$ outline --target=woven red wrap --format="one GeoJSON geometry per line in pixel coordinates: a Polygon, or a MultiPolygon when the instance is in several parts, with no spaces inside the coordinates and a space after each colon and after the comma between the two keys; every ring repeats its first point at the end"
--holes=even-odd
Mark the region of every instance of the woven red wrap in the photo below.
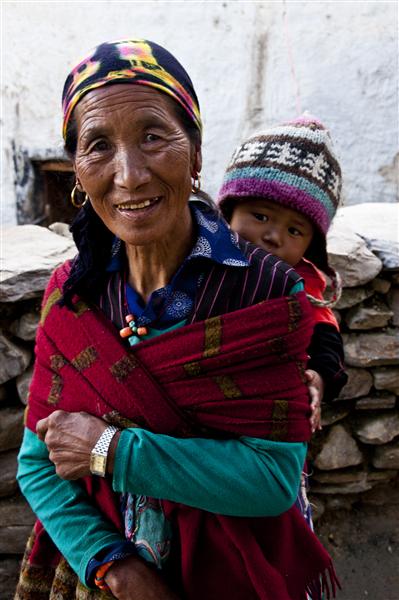
{"type": "MultiPolygon", "coordinates": [[[[304,293],[266,302],[190,325],[139,344],[132,349],[125,348],[116,329],[97,309],[78,301],[75,313],[56,304],[68,271],[64,265],[53,276],[44,298],[41,325],[38,334],[37,359],[30,395],[27,426],[35,432],[36,422],[56,409],[71,411],[85,411],[98,416],[125,418],[153,431],[178,436],[232,437],[245,435],[280,441],[307,441],[310,437],[308,394],[303,375],[312,328],[312,314],[304,293]]],[[[177,561],[175,581],[182,580],[185,600],[224,597],[233,599],[302,600],[321,574],[332,569],[330,558],[295,507],[278,517],[250,519],[227,517],[164,501],[165,512],[180,533],[181,558],[177,561]]],[[[117,496],[106,479],[86,478],[85,485],[90,497],[122,532],[117,496]]],[[[43,534],[37,536],[29,558],[32,564],[41,565],[50,538],[43,534]]]]}

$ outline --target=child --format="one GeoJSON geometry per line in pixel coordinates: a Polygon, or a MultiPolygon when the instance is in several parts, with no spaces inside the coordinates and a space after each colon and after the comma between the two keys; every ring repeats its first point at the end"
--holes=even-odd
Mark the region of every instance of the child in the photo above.
{"type": "Polygon", "coordinates": [[[321,429],[320,418],[320,402],[333,400],[348,380],[343,368],[343,345],[336,319],[331,309],[340,294],[339,277],[328,264],[326,245],[326,234],[339,203],[341,188],[341,170],[332,150],[329,133],[318,120],[305,113],[298,119],[267,130],[264,134],[250,138],[237,148],[226,172],[218,200],[220,209],[233,230],[245,239],[276,255],[289,264],[304,278],[306,292],[314,308],[315,326],[309,349],[310,357],[306,373],[311,399],[312,414],[311,418],[312,430],[321,429]],[[326,283],[322,271],[330,276],[336,294],[330,303],[323,298],[326,283]]]}

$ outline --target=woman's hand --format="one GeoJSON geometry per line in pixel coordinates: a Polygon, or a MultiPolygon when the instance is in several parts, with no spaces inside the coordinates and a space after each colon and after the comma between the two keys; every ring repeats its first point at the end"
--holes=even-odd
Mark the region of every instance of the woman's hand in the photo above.
{"type": "Polygon", "coordinates": [[[135,555],[125,559],[116,561],[107,572],[105,576],[105,580],[113,595],[119,600],[178,600],[178,597],[169,589],[156,570],[148,565],[135,555]]]}
{"type": "Polygon", "coordinates": [[[324,393],[324,382],[321,376],[314,370],[309,369],[305,371],[305,374],[311,402],[310,406],[312,410],[310,420],[312,433],[322,429],[321,422],[321,403],[324,393]]]}
{"type": "Polygon", "coordinates": [[[39,421],[35,427],[39,438],[46,443],[49,451],[49,458],[55,464],[57,475],[63,479],[73,480],[90,475],[90,457],[91,451],[108,424],[103,420],[83,412],[75,413],[69,413],[58,409],[48,417],[39,421]]]}

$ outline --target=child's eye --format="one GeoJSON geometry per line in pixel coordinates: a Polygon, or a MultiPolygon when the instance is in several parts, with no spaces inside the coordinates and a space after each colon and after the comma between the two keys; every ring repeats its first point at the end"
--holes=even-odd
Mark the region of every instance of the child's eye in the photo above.
{"type": "Polygon", "coordinates": [[[303,235],[301,231],[294,227],[290,227],[289,229],[289,233],[295,236],[301,236],[303,235]]]}
{"type": "Polygon", "coordinates": [[[267,222],[269,220],[267,215],[258,213],[253,213],[254,218],[262,222],[267,222]]]}

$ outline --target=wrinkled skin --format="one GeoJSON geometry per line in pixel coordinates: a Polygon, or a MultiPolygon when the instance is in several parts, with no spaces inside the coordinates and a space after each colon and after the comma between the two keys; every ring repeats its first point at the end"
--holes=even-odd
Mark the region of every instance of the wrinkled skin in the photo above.
{"type": "Polygon", "coordinates": [[[152,291],[166,285],[189,252],[194,242],[193,224],[188,204],[191,188],[191,177],[201,170],[201,149],[194,146],[175,113],[175,102],[165,94],[144,86],[124,84],[117,84],[93,90],[83,97],[74,110],[74,117],[78,131],[77,146],[74,163],[78,189],[88,195],[93,208],[109,230],[124,241],[129,265],[129,283],[147,300],[152,291]],[[144,202],[150,202],[150,206],[131,210],[144,202]]]}
{"type": "Polygon", "coordinates": [[[77,413],[70,413],[60,410],[54,412],[48,417],[37,422],[36,430],[39,438],[46,443],[49,453],[49,457],[56,467],[57,475],[63,479],[74,480],[90,475],[90,457],[91,451],[108,424],[103,420],[83,412],[77,413]]]}

